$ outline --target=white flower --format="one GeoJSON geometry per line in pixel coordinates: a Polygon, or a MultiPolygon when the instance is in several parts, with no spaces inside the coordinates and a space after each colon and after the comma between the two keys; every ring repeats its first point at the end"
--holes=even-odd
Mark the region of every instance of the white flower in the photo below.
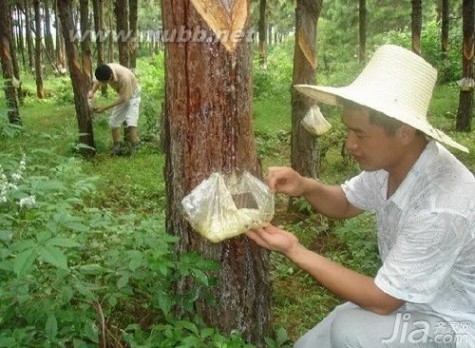
{"type": "Polygon", "coordinates": [[[12,178],[14,182],[16,182],[20,180],[21,180],[22,177],[21,172],[16,172],[18,173],[14,173],[11,175],[11,179],[12,178]]]}
{"type": "Polygon", "coordinates": [[[29,209],[34,207],[36,204],[36,199],[35,195],[20,199],[19,203],[18,203],[20,206],[20,208],[25,208],[29,209]]]}

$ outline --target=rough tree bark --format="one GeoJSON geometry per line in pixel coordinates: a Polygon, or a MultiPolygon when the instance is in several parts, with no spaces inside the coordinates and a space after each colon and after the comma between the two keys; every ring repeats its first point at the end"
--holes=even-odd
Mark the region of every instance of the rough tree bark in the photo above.
{"type": "MultiPolygon", "coordinates": [[[[268,278],[268,254],[245,237],[239,237],[217,244],[212,244],[195,233],[184,219],[181,212],[181,199],[213,172],[219,171],[228,173],[235,169],[247,170],[259,176],[261,170],[257,158],[252,125],[251,102],[251,54],[249,44],[242,42],[234,47],[228,42],[169,42],[165,44],[166,98],[164,117],[165,131],[167,210],[167,230],[181,237],[177,252],[197,251],[206,257],[217,261],[221,264],[217,285],[211,289],[217,303],[215,307],[203,299],[196,301],[196,309],[210,325],[228,333],[235,329],[240,330],[248,341],[257,344],[262,344],[264,335],[269,335],[270,323],[269,311],[270,299],[270,284],[268,278]]],[[[191,30],[197,29],[206,31],[207,37],[211,37],[211,31],[189,0],[162,0],[163,30],[177,30],[181,27],[191,30]]],[[[246,31],[249,27],[249,0],[236,0],[228,2],[230,7],[225,9],[221,1],[216,0],[206,3],[214,5],[206,12],[208,24],[211,16],[218,22],[236,23],[244,21],[246,31]],[[234,21],[230,19],[229,10],[233,15],[234,21]]],[[[188,280],[177,283],[177,292],[182,293],[194,285],[188,280]]],[[[207,1],[194,1],[202,4],[207,1]]]]}
{"type": "Polygon", "coordinates": [[[449,17],[449,0],[442,0],[441,9],[441,49],[442,57],[443,59],[447,58],[449,43],[449,29],[450,21],[449,23],[450,18],[449,17]]]}
{"type": "Polygon", "coordinates": [[[65,41],[65,46],[67,57],[70,77],[72,82],[75,104],[76,115],[79,131],[79,143],[89,146],[81,149],[81,153],[85,156],[90,156],[95,153],[94,146],[94,137],[92,123],[92,117],[87,100],[87,94],[90,88],[90,82],[88,77],[83,71],[79,59],[78,53],[76,49],[76,42],[70,40],[69,33],[73,33],[75,29],[72,13],[72,0],[57,0],[57,6],[61,24],[62,31],[65,41]]]}
{"type": "Polygon", "coordinates": [[[463,0],[463,41],[462,62],[463,78],[460,83],[461,87],[459,101],[459,105],[456,122],[456,130],[461,131],[470,131],[472,119],[473,111],[474,85],[474,62],[475,28],[475,17],[474,0],[463,0]]]}
{"type": "Polygon", "coordinates": [[[59,19],[57,5],[56,0],[54,3],[54,8],[56,27],[56,49],[55,51],[56,55],[56,59],[58,66],[61,70],[61,74],[63,74],[63,69],[65,69],[66,63],[65,55],[64,50],[64,41],[60,23],[59,24],[59,19]]]}
{"type": "MultiPolygon", "coordinates": [[[[105,63],[105,53],[104,49],[105,45],[104,46],[105,38],[104,28],[103,7],[103,0],[93,0],[94,25],[94,29],[96,34],[96,40],[97,62],[97,67],[105,63]]],[[[101,93],[103,96],[107,95],[107,85],[103,85],[101,88],[101,93]]]]}
{"type": "Polygon", "coordinates": [[[411,23],[412,41],[412,51],[417,54],[421,56],[421,41],[422,19],[422,0],[411,0],[412,4],[412,19],[411,23]]]}
{"type": "Polygon", "coordinates": [[[14,26],[12,18],[13,18],[13,10],[11,4],[9,7],[8,5],[6,13],[8,14],[5,19],[6,20],[5,25],[8,29],[8,33],[7,34],[9,43],[11,60],[13,68],[13,75],[16,80],[14,84],[16,91],[16,95],[21,106],[24,100],[21,80],[20,73],[20,66],[18,61],[17,56],[18,47],[17,40],[15,40],[15,33],[14,26]]]}
{"type": "Polygon", "coordinates": [[[116,22],[117,35],[118,41],[119,63],[125,67],[129,67],[129,56],[128,39],[129,35],[128,20],[128,4],[127,0],[115,0],[114,5],[114,10],[116,22]]]}
{"type": "Polygon", "coordinates": [[[258,29],[259,35],[259,54],[260,64],[263,69],[267,69],[267,0],[260,0],[258,29]]]}
{"type": "MultiPolygon", "coordinates": [[[[322,0],[298,0],[296,10],[296,41],[294,51],[293,77],[292,84],[315,84],[316,80],[315,74],[316,70],[316,39],[317,23],[320,13],[322,4],[322,0]]],[[[308,177],[317,177],[317,171],[316,167],[317,159],[317,149],[315,136],[310,133],[302,126],[301,122],[310,109],[315,105],[315,101],[292,88],[291,93],[292,132],[291,137],[291,167],[302,175],[308,177]]],[[[289,199],[289,204],[288,209],[291,211],[297,209],[294,205],[296,199],[289,199]]]]}
{"type": "Polygon", "coordinates": [[[137,52],[138,43],[137,42],[137,32],[138,10],[138,5],[137,0],[129,0],[129,28],[130,32],[129,45],[129,61],[130,69],[135,73],[136,66],[137,52]]]}
{"type": "Polygon", "coordinates": [[[42,37],[42,28],[40,8],[40,0],[34,0],[35,27],[35,80],[36,84],[37,96],[40,100],[44,98],[44,88],[42,76],[42,64],[41,55],[43,38],[42,37]]]}
{"type": "MultiPolygon", "coordinates": [[[[51,1],[47,0],[43,0],[44,7],[44,25],[45,31],[44,29],[45,37],[45,46],[48,56],[54,59],[55,55],[53,54],[55,53],[54,48],[54,42],[52,33],[51,28],[52,27],[51,20],[51,11],[50,13],[51,5],[51,1]]],[[[58,62],[52,62],[56,67],[57,63],[58,62]]]]}
{"type": "Polygon", "coordinates": [[[81,50],[81,57],[82,67],[84,74],[88,77],[89,81],[92,81],[92,60],[91,37],[89,34],[90,27],[89,22],[89,0],[80,0],[80,20],[81,40],[80,44],[81,50]]]}
{"type": "Polygon", "coordinates": [[[8,26],[9,21],[8,17],[10,13],[8,10],[7,0],[0,0],[0,56],[2,71],[5,96],[8,109],[8,118],[10,123],[15,124],[22,124],[21,118],[19,113],[18,102],[15,88],[13,84],[13,78],[14,76],[12,59],[11,58],[9,34],[10,30],[8,26]]]}
{"type": "Polygon", "coordinates": [[[28,0],[25,0],[24,3],[25,26],[25,34],[27,45],[27,50],[28,60],[30,71],[32,71],[35,65],[34,60],[34,48],[32,34],[32,29],[30,3],[28,0]]]}

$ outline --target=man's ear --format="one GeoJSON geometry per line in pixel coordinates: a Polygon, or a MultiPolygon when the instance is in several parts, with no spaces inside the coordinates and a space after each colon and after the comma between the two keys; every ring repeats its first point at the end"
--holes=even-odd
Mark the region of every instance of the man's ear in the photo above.
{"type": "Polygon", "coordinates": [[[405,124],[402,124],[397,130],[397,135],[398,137],[404,145],[406,145],[412,142],[417,134],[417,130],[410,126],[405,124]]]}

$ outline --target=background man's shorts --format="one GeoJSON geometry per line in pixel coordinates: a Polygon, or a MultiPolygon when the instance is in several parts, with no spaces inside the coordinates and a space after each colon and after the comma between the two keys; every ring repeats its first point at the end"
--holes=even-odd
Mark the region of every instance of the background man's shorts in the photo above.
{"type": "Polygon", "coordinates": [[[113,108],[112,113],[109,120],[109,124],[111,128],[119,128],[125,120],[127,127],[137,127],[139,114],[139,107],[141,99],[140,96],[140,92],[138,92],[126,102],[113,108]]]}

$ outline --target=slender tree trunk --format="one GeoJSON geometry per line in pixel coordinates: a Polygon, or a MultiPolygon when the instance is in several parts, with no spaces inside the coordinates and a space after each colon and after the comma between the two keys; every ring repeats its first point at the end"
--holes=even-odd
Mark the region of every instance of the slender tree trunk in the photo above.
{"type": "Polygon", "coordinates": [[[79,56],[76,47],[77,42],[70,40],[68,33],[75,32],[75,28],[72,13],[72,0],[57,0],[58,12],[65,41],[65,45],[70,76],[72,82],[75,104],[76,115],[79,131],[79,142],[90,147],[88,148],[81,148],[81,153],[86,156],[90,156],[94,154],[94,136],[93,132],[91,112],[88,105],[87,98],[87,94],[90,88],[90,82],[88,76],[83,71],[79,62],[79,56]]]}
{"type": "MultiPolygon", "coordinates": [[[[299,84],[315,84],[316,60],[316,39],[317,23],[321,10],[322,0],[297,0],[296,15],[296,42],[294,46],[294,65],[292,85],[299,84]]],[[[291,167],[302,175],[308,177],[317,177],[316,165],[317,163],[317,154],[316,141],[315,137],[306,130],[301,124],[304,117],[315,104],[314,100],[305,96],[292,88],[291,91],[292,124],[291,145],[291,167]]],[[[297,208],[294,205],[296,199],[289,199],[289,204],[288,208],[291,212],[297,208]]]]}
{"type": "Polygon", "coordinates": [[[18,2],[16,5],[16,13],[18,20],[17,30],[18,32],[17,36],[18,38],[18,51],[20,52],[21,56],[21,62],[23,69],[26,69],[26,67],[25,44],[22,30],[25,26],[25,23],[23,17],[21,13],[21,6],[18,2]]]}
{"type": "MultiPolygon", "coordinates": [[[[45,43],[46,51],[49,57],[55,57],[54,52],[54,46],[53,37],[51,29],[52,25],[51,24],[51,18],[50,11],[51,5],[50,7],[51,1],[49,0],[43,0],[44,6],[45,29],[45,43]]],[[[56,62],[52,61],[52,63],[55,67],[57,65],[56,62]]]]}
{"type": "Polygon", "coordinates": [[[60,70],[60,73],[63,74],[63,70],[65,69],[66,64],[64,50],[64,41],[61,26],[59,22],[59,17],[58,12],[57,3],[58,2],[54,1],[54,11],[55,15],[56,31],[56,59],[57,65],[60,70]]]}
{"type": "Polygon", "coordinates": [[[82,67],[83,71],[90,81],[92,81],[92,58],[91,41],[89,19],[89,0],[80,0],[80,21],[81,35],[82,39],[80,43],[81,49],[81,55],[82,67]]]}
{"type": "Polygon", "coordinates": [[[359,0],[359,49],[358,54],[359,62],[361,63],[365,62],[366,58],[366,32],[367,28],[366,17],[367,13],[366,4],[366,0],[359,0]]]}
{"type": "Polygon", "coordinates": [[[35,25],[35,76],[37,95],[39,99],[44,99],[44,88],[42,76],[42,62],[41,58],[42,42],[42,28],[40,8],[40,0],[34,0],[35,25]]]}
{"type": "MultiPolygon", "coordinates": [[[[109,35],[108,40],[108,61],[111,62],[115,60],[114,57],[114,44],[113,35],[109,35]]],[[[112,14],[110,14],[109,17],[109,27],[112,31],[113,25],[114,23],[112,14]]]]}
{"type": "Polygon", "coordinates": [[[442,0],[441,17],[441,46],[442,58],[445,59],[447,58],[449,42],[449,0],[442,0]]]}
{"type": "Polygon", "coordinates": [[[129,27],[130,31],[129,48],[129,59],[130,69],[135,73],[136,66],[137,52],[138,44],[137,31],[138,9],[137,0],[129,0],[129,27]]]}
{"type": "Polygon", "coordinates": [[[475,24],[474,18],[475,13],[475,0],[463,0],[463,43],[462,62],[463,78],[461,84],[461,88],[459,100],[459,107],[456,122],[456,130],[461,131],[470,131],[473,113],[474,83],[474,65],[475,24]]]}
{"type": "MultiPolygon", "coordinates": [[[[103,0],[93,0],[94,22],[94,26],[96,34],[96,40],[97,62],[97,67],[106,63],[104,58],[105,54],[104,49],[105,36],[105,32],[103,13],[103,0]]],[[[101,88],[101,94],[106,97],[107,94],[107,85],[103,85],[101,88]]]]}
{"type": "Polygon", "coordinates": [[[31,15],[30,2],[27,0],[24,1],[25,17],[25,35],[27,43],[28,60],[29,66],[30,71],[33,71],[35,65],[34,60],[34,54],[35,56],[34,49],[32,31],[32,24],[31,15]]]}
{"type": "Polygon", "coordinates": [[[115,14],[117,33],[118,41],[119,59],[119,63],[124,66],[129,67],[129,50],[128,46],[129,44],[128,40],[129,36],[128,17],[128,4],[127,0],[115,0],[114,12],[115,14]]]}
{"type": "MultiPolygon", "coordinates": [[[[241,331],[248,342],[262,345],[264,336],[269,335],[270,323],[269,311],[270,287],[268,276],[268,253],[243,236],[213,245],[195,233],[184,219],[181,210],[181,199],[212,173],[218,171],[228,173],[236,169],[247,170],[259,176],[261,171],[257,157],[252,125],[252,111],[251,57],[250,44],[241,42],[234,51],[227,51],[221,43],[188,42],[179,44],[169,43],[165,45],[166,92],[165,105],[165,132],[167,208],[167,230],[181,237],[177,250],[180,254],[190,251],[197,251],[207,258],[218,261],[221,265],[215,286],[211,289],[216,306],[201,298],[195,302],[196,309],[210,326],[216,327],[228,334],[235,329],[241,331]]],[[[191,29],[199,26],[211,35],[210,29],[203,25],[203,19],[189,0],[163,0],[162,9],[164,30],[177,30],[182,26],[191,29]]],[[[246,22],[245,30],[249,29],[249,0],[234,0],[229,3],[230,9],[237,3],[245,5],[247,10],[233,13],[235,17],[246,22]]],[[[194,288],[190,278],[177,283],[177,293],[184,293],[194,288]]],[[[212,9],[222,8],[222,1],[214,0],[212,9]]]]}
{"type": "Polygon", "coordinates": [[[267,38],[266,40],[267,34],[267,14],[266,10],[267,6],[267,0],[260,0],[259,16],[259,30],[258,28],[259,36],[259,54],[260,64],[262,68],[267,69],[267,38]]]}
{"type": "Polygon", "coordinates": [[[421,42],[422,20],[422,0],[411,0],[412,4],[412,21],[411,25],[412,29],[412,51],[417,54],[421,56],[421,42]]]}
{"type": "Polygon", "coordinates": [[[20,80],[20,69],[17,57],[17,46],[15,38],[15,32],[13,22],[12,20],[13,16],[13,12],[14,12],[11,5],[7,5],[7,14],[8,14],[6,18],[7,22],[6,23],[8,30],[8,37],[10,45],[12,63],[13,65],[13,71],[14,75],[17,80],[20,80]]]}
{"type": "Polygon", "coordinates": [[[10,28],[7,26],[10,21],[8,17],[10,13],[8,9],[7,0],[0,0],[0,57],[4,82],[4,87],[3,85],[8,111],[8,118],[10,123],[16,124],[20,124],[22,123],[19,111],[17,97],[15,88],[13,84],[14,73],[13,70],[13,63],[11,59],[10,38],[10,28]]]}
{"type": "Polygon", "coordinates": [[[16,95],[21,104],[23,104],[23,95],[21,79],[20,74],[20,68],[19,63],[17,57],[17,47],[15,37],[15,32],[13,22],[12,20],[13,16],[13,11],[12,7],[7,5],[8,9],[7,10],[6,22],[5,24],[8,29],[8,38],[10,46],[10,52],[13,69],[13,75],[16,80],[14,84],[16,91],[16,95]]]}

